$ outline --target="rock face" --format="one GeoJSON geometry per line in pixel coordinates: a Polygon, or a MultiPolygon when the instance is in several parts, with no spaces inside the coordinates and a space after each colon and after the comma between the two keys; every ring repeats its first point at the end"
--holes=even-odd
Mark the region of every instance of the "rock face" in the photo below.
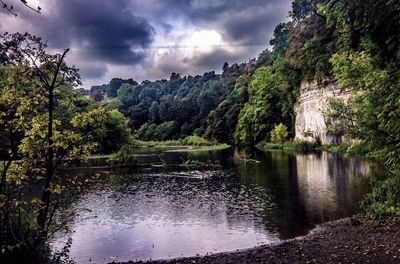
{"type": "Polygon", "coordinates": [[[326,98],[330,97],[334,97],[346,99],[350,96],[350,91],[338,88],[334,79],[327,79],[319,82],[315,81],[311,82],[302,81],[300,89],[300,95],[296,107],[295,138],[302,141],[319,142],[324,145],[329,144],[341,143],[342,138],[335,135],[332,135],[327,132],[327,127],[324,119],[323,112],[326,107],[326,98]]]}

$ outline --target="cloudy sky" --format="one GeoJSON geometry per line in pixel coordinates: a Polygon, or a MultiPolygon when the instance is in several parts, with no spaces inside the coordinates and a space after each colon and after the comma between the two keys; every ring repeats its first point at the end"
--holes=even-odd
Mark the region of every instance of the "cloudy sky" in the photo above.
{"type": "Polygon", "coordinates": [[[37,14],[22,6],[18,0],[8,0],[19,15],[15,17],[0,9],[0,32],[29,32],[46,40],[50,49],[59,51],[68,47],[72,50],[68,55],[68,62],[80,68],[84,86],[89,87],[95,84],[108,83],[112,77],[133,78],[138,81],[169,78],[172,72],[194,75],[213,70],[219,72],[224,62],[232,63],[245,61],[256,56],[267,47],[274,28],[278,23],[286,20],[291,6],[291,0],[28,0],[29,5],[42,7],[42,14],[37,14]]]}

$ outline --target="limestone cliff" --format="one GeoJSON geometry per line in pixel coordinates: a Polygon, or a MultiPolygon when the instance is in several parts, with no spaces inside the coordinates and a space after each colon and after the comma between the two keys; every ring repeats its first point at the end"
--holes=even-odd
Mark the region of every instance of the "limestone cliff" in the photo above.
{"type": "Polygon", "coordinates": [[[311,82],[302,81],[300,89],[300,95],[297,102],[295,111],[296,115],[295,130],[295,138],[304,141],[318,141],[325,145],[325,144],[340,143],[342,139],[334,135],[328,133],[323,114],[324,109],[326,109],[326,98],[329,97],[347,98],[351,93],[347,90],[338,88],[334,79],[328,79],[319,82],[315,81],[311,82]]]}

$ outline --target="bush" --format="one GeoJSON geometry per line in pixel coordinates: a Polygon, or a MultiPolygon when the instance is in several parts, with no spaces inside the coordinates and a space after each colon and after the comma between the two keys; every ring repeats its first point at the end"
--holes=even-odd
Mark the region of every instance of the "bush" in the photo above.
{"type": "Polygon", "coordinates": [[[100,143],[100,152],[104,154],[109,154],[117,151],[123,146],[130,143],[131,134],[131,130],[128,126],[128,121],[124,115],[120,112],[115,109],[107,112],[107,117],[103,131],[102,135],[99,136],[98,140],[100,143]]]}
{"type": "Polygon", "coordinates": [[[373,152],[370,145],[368,143],[362,142],[356,142],[347,147],[346,152],[347,155],[358,156],[366,156],[371,153],[373,152]]]}
{"type": "Polygon", "coordinates": [[[279,125],[275,126],[275,127],[271,132],[271,142],[274,143],[282,144],[283,143],[287,140],[288,136],[287,127],[281,123],[279,125]]]}
{"type": "Polygon", "coordinates": [[[400,216],[400,180],[398,175],[382,181],[378,182],[376,186],[373,188],[372,192],[367,195],[361,205],[364,212],[364,216],[370,219],[379,220],[383,220],[389,218],[395,218],[400,216]]]}
{"type": "Polygon", "coordinates": [[[130,145],[127,144],[122,147],[118,152],[111,154],[108,161],[110,165],[130,165],[134,166],[138,164],[138,162],[135,151],[137,150],[138,146],[134,144],[130,144],[130,145]]]}
{"type": "Polygon", "coordinates": [[[312,131],[309,129],[305,131],[302,133],[302,136],[306,138],[309,137],[313,137],[314,134],[313,131],[312,131]]]}

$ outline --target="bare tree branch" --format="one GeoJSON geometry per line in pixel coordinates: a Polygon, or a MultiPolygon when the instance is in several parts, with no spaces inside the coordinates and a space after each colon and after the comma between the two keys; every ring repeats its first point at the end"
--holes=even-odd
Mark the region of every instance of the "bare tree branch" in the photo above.
{"type": "MultiPolygon", "coordinates": [[[[16,17],[18,16],[16,12],[13,10],[15,10],[13,5],[9,3],[4,0],[0,0],[1,2],[2,8],[7,10],[10,13],[16,17]]],[[[29,5],[27,1],[25,0],[20,0],[20,4],[21,3],[26,7],[31,10],[39,14],[41,13],[41,7],[39,6],[36,8],[32,7],[34,6],[29,5]]]]}

